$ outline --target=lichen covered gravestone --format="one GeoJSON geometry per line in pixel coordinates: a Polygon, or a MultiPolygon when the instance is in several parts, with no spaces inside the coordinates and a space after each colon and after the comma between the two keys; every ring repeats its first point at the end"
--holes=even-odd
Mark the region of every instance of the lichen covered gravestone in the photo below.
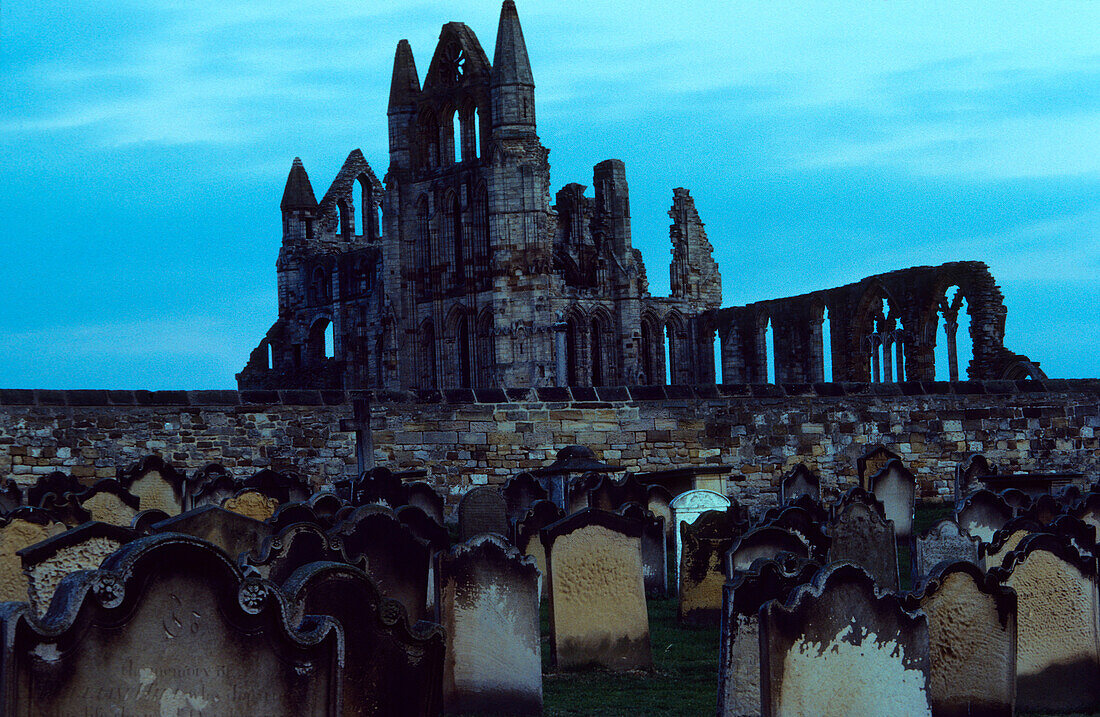
{"type": "Polygon", "coordinates": [[[965,561],[978,565],[978,539],[966,534],[952,518],[946,518],[939,521],[918,537],[916,543],[914,574],[918,580],[930,574],[932,568],[942,561],[950,563],[965,561]]]}
{"type": "MultiPolygon", "coordinates": [[[[672,515],[672,529],[675,545],[675,564],[678,570],[681,563],[683,550],[680,526],[684,523],[692,523],[705,512],[713,510],[724,510],[731,505],[730,499],[713,491],[705,490],[693,490],[677,495],[670,504],[672,515]]],[[[679,574],[677,574],[677,586],[679,583],[679,574]]]]}
{"type": "Polygon", "coordinates": [[[184,505],[185,477],[158,456],[147,456],[136,463],[118,472],[118,480],[121,485],[140,499],[140,510],[159,509],[170,515],[176,515],[182,511],[184,505]]]}
{"type": "Polygon", "coordinates": [[[879,587],[885,590],[897,590],[899,583],[896,548],[892,523],[884,519],[876,509],[860,501],[852,501],[842,507],[835,520],[830,524],[829,535],[832,541],[829,551],[829,562],[850,561],[862,567],[872,576],[879,587]]]}
{"type": "Polygon", "coordinates": [[[994,533],[1002,528],[1007,522],[1013,518],[1013,510],[1002,497],[986,489],[982,489],[968,496],[956,510],[956,519],[960,527],[971,535],[985,542],[989,542],[992,538],[994,533]]]}
{"type": "Polygon", "coordinates": [[[494,533],[508,537],[511,533],[506,512],[506,502],[496,487],[482,486],[468,491],[461,499],[458,508],[460,539],[463,543],[476,535],[484,533],[494,533]]]}
{"type": "Polygon", "coordinates": [[[563,518],[565,512],[553,502],[549,500],[538,500],[533,503],[524,517],[515,526],[516,546],[525,554],[534,558],[539,572],[540,598],[546,598],[548,586],[546,552],[541,540],[540,533],[543,528],[563,518]]]}
{"type": "Polygon", "coordinates": [[[28,601],[28,580],[22,569],[22,562],[17,552],[65,531],[66,526],[52,517],[47,511],[37,508],[21,507],[5,516],[0,517],[0,601],[28,601]]]}
{"type": "Polygon", "coordinates": [[[890,460],[882,469],[871,478],[872,493],[884,506],[886,519],[893,523],[896,540],[907,543],[912,536],[912,529],[915,516],[916,478],[899,460],[890,460]]]}
{"type": "Polygon", "coordinates": [[[701,515],[692,524],[684,523],[680,525],[682,549],[681,562],[679,568],[680,579],[678,609],[678,618],[681,622],[691,624],[718,624],[720,617],[723,586],[726,578],[725,563],[727,553],[740,536],[747,530],[748,524],[739,520],[736,510],[727,509],[722,511],[709,511],[701,515]]]}
{"type": "Polygon", "coordinates": [[[243,489],[232,497],[225,500],[222,505],[224,509],[258,521],[266,521],[274,515],[279,506],[279,501],[256,490],[250,489],[243,489]]]}

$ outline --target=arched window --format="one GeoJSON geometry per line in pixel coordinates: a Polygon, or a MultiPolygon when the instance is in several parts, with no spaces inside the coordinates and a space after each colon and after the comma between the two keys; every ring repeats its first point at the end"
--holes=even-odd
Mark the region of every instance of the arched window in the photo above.
{"type": "Polygon", "coordinates": [[[359,187],[360,210],[358,216],[360,235],[365,239],[376,239],[376,218],[373,205],[373,194],[370,182],[366,175],[362,174],[355,180],[359,187]]]}
{"type": "Polygon", "coordinates": [[[495,338],[493,332],[493,316],[489,310],[484,310],[478,320],[476,334],[477,387],[485,388],[492,387],[496,359],[495,352],[495,338]]]}
{"type": "Polygon", "coordinates": [[[452,132],[451,141],[451,153],[449,156],[452,164],[456,163],[464,159],[462,152],[462,144],[461,121],[460,113],[456,110],[452,115],[451,128],[452,132]]]}
{"type": "Polygon", "coordinates": [[[482,153],[481,132],[481,119],[479,109],[475,107],[473,113],[473,152],[475,158],[480,158],[482,153]]]}
{"type": "Polygon", "coordinates": [[[270,343],[267,343],[265,349],[264,354],[266,358],[266,364],[265,368],[271,369],[275,369],[275,363],[273,347],[270,343]]]}
{"type": "Polygon", "coordinates": [[[828,382],[834,381],[832,355],[832,332],[830,312],[827,307],[824,310],[822,326],[822,355],[823,359],[822,380],[828,382]]]}
{"type": "Polygon", "coordinates": [[[431,242],[429,218],[429,203],[427,195],[422,195],[417,202],[415,248],[417,259],[417,268],[426,275],[431,267],[431,242]]]}
{"type": "Polygon", "coordinates": [[[317,366],[323,363],[325,359],[335,357],[334,340],[332,322],[326,318],[319,318],[312,324],[307,341],[307,360],[310,365],[317,366]]]}
{"type": "Polygon", "coordinates": [[[641,369],[644,375],[639,377],[643,383],[651,385],[660,385],[665,379],[664,364],[662,360],[665,354],[663,336],[664,330],[660,329],[656,318],[652,316],[646,316],[642,318],[641,333],[641,369]]]}
{"type": "Polygon", "coordinates": [[[453,249],[454,271],[455,284],[460,285],[464,282],[466,262],[461,212],[458,195],[451,193],[448,208],[449,221],[448,226],[453,249]]]}
{"type": "Polygon", "coordinates": [[[434,114],[429,110],[425,110],[420,116],[418,123],[418,131],[420,155],[420,163],[422,167],[433,169],[440,165],[440,128],[434,114]]]}
{"type": "Polygon", "coordinates": [[[603,334],[601,323],[597,318],[593,318],[590,328],[590,337],[591,385],[596,386],[601,386],[605,385],[604,374],[603,349],[603,334]]]}
{"type": "Polygon", "coordinates": [[[436,348],[434,326],[430,319],[421,324],[419,333],[418,354],[418,371],[419,375],[418,382],[420,388],[438,388],[436,361],[436,348]]]}
{"type": "Polygon", "coordinates": [[[309,292],[314,304],[322,304],[331,301],[331,286],[328,279],[328,275],[324,268],[320,267],[316,267],[313,271],[311,277],[309,292]]]}
{"type": "Polygon", "coordinates": [[[714,379],[716,384],[722,384],[724,381],[723,377],[722,354],[722,340],[719,332],[712,329],[710,334],[712,347],[711,347],[713,358],[712,358],[714,369],[714,379]]]}
{"type": "Polygon", "coordinates": [[[583,380],[582,371],[583,363],[581,353],[583,331],[581,319],[575,314],[571,314],[566,321],[566,346],[567,368],[567,381],[570,386],[582,385],[583,380]]]}
{"type": "Polygon", "coordinates": [[[764,360],[761,369],[760,383],[778,383],[777,372],[778,374],[775,350],[774,326],[769,317],[765,326],[764,339],[764,360]]]}
{"type": "Polygon", "coordinates": [[[466,316],[459,317],[456,333],[457,350],[459,354],[458,373],[459,387],[464,388],[468,388],[472,387],[471,376],[471,361],[469,339],[469,331],[468,322],[466,316]]]}
{"type": "Polygon", "coordinates": [[[935,380],[946,381],[966,380],[969,376],[969,367],[973,357],[973,342],[971,334],[971,318],[969,312],[969,303],[959,286],[953,285],[946,290],[940,300],[937,309],[937,334],[934,352],[935,356],[935,380]]]}

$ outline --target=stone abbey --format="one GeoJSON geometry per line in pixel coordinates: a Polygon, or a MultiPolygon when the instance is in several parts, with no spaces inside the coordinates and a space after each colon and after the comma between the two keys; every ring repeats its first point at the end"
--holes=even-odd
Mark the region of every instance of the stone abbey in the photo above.
{"type": "Polygon", "coordinates": [[[390,164],[382,182],[358,149],[352,152],[319,203],[302,162],[294,159],[282,200],[283,240],[277,263],[279,316],[237,377],[241,389],[431,389],[715,383],[717,352],[724,382],[932,381],[938,328],[943,325],[953,380],[959,378],[954,341],[964,306],[974,353],[966,375],[972,379],[1043,377],[1037,364],[1003,347],[1006,306],[985,264],[965,262],[891,272],[836,289],[722,309],[721,274],[689,190],[672,190],[670,297],[651,296],[641,252],[632,246],[629,194],[624,163],[613,158],[594,165],[592,198],[583,185],[571,182],[550,198],[549,153],[536,134],[535,84],[515,4],[504,0],[492,64],[471,29],[459,22],[445,24],[422,87],[407,40],[397,45],[388,108],[390,164]]]}

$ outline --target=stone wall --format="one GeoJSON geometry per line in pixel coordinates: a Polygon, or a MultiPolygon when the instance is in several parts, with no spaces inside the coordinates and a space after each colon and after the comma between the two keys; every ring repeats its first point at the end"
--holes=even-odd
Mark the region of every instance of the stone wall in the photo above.
{"type": "MultiPolygon", "coordinates": [[[[605,461],[641,471],[705,464],[730,465],[729,492],[743,500],[773,502],[780,476],[798,462],[806,462],[829,486],[854,484],[856,457],[878,442],[900,454],[920,480],[924,499],[951,494],[954,466],[969,453],[982,452],[1003,471],[1081,471],[1090,482],[1100,478],[1100,380],[943,383],[679,386],[370,393],[375,461],[394,469],[428,468],[430,479],[455,501],[470,485],[501,482],[520,470],[549,464],[562,445],[585,444],[605,461]]],[[[57,468],[86,479],[105,476],[151,452],[189,471],[215,460],[241,476],[265,467],[302,472],[318,484],[356,472],[354,434],[340,430],[340,420],[352,418],[351,399],[367,397],[367,393],[332,391],[43,391],[0,390],[0,476],[11,474],[23,484],[57,468]]]]}

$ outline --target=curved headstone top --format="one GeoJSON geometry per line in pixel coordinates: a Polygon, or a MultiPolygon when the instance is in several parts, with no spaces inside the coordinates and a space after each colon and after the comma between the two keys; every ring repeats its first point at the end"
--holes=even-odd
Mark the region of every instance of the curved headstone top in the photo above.
{"type": "Polygon", "coordinates": [[[671,510],[685,512],[696,511],[700,512],[720,508],[728,507],[731,503],[729,498],[714,491],[698,489],[685,492],[673,498],[670,504],[671,510]]]}

